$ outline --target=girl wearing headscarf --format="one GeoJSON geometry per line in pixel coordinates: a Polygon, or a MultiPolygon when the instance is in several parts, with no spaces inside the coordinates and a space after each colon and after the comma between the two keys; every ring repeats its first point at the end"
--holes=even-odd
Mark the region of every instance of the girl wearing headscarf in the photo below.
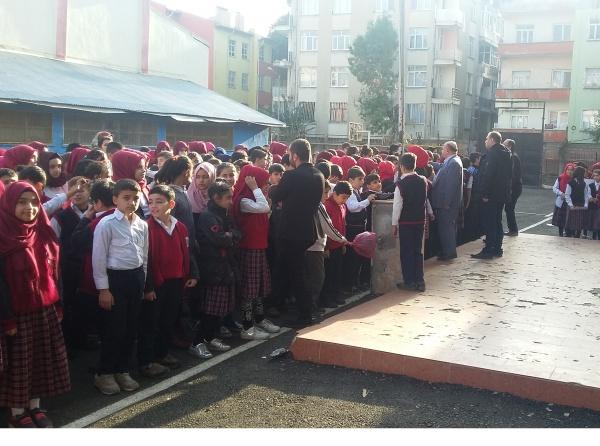
{"type": "Polygon", "coordinates": [[[83,160],[92,150],[86,148],[78,147],[73,149],[70,153],[68,160],[64,169],[65,174],[67,179],[71,178],[74,174],[76,168],[79,162],[83,160]]]}
{"type": "Polygon", "coordinates": [[[14,170],[19,166],[32,166],[36,165],[38,158],[38,152],[33,148],[27,145],[18,145],[7,150],[2,158],[0,158],[0,168],[9,168],[14,170]]]}
{"type": "Polygon", "coordinates": [[[48,151],[48,147],[44,143],[37,141],[33,141],[27,144],[27,145],[33,148],[37,151],[38,151],[38,154],[41,154],[48,151]]]}
{"type": "Polygon", "coordinates": [[[396,168],[393,162],[387,161],[382,161],[378,166],[379,173],[382,183],[383,192],[387,193],[395,191],[394,179],[396,168]]]}
{"type": "Polygon", "coordinates": [[[216,178],[216,168],[211,163],[205,162],[201,162],[194,170],[192,181],[187,191],[187,194],[190,201],[195,218],[206,209],[209,200],[208,191],[209,186],[215,182],[216,178]]]}
{"type": "Polygon", "coordinates": [[[365,173],[365,175],[369,175],[376,172],[378,168],[377,164],[373,159],[369,158],[360,158],[358,162],[358,166],[362,168],[365,173]]]}
{"type": "Polygon", "coordinates": [[[59,305],[59,295],[57,283],[59,247],[47,216],[42,207],[36,190],[27,182],[18,182],[11,185],[0,199],[0,290],[0,319],[3,333],[11,338],[6,352],[7,361],[4,372],[0,376],[0,406],[10,408],[9,424],[13,427],[51,427],[51,423],[40,406],[40,398],[61,394],[70,390],[70,379],[66,351],[60,325],[62,311],[59,305]]]}
{"type": "Polygon", "coordinates": [[[207,147],[205,142],[201,141],[192,141],[188,144],[190,152],[195,152],[201,155],[204,155],[208,153],[207,147]]]}
{"type": "Polygon", "coordinates": [[[44,194],[47,199],[51,199],[60,194],[66,194],[68,191],[67,180],[63,166],[63,161],[60,155],[54,152],[41,152],[39,155],[38,164],[44,171],[46,174],[46,186],[44,189],[44,194]]]}
{"type": "Polygon", "coordinates": [[[566,223],[568,205],[565,200],[565,194],[567,187],[573,176],[573,173],[576,167],[574,163],[567,163],[563,172],[554,183],[553,190],[556,196],[555,205],[552,221],[552,225],[558,227],[559,231],[559,236],[563,237],[566,223]]]}
{"type": "Polygon", "coordinates": [[[111,161],[113,173],[112,178],[116,182],[122,179],[131,179],[137,182],[141,190],[140,205],[138,210],[138,214],[141,218],[146,219],[150,216],[150,210],[148,204],[148,190],[146,180],[147,159],[144,153],[131,150],[120,150],[112,156],[111,161]]]}
{"type": "Polygon", "coordinates": [[[243,168],[234,188],[232,214],[234,221],[242,234],[240,245],[241,290],[242,302],[242,319],[243,329],[241,333],[241,339],[254,340],[268,339],[270,333],[278,333],[281,329],[265,318],[264,313],[264,299],[271,293],[271,283],[266,251],[268,247],[270,206],[266,197],[269,178],[269,173],[265,170],[256,166],[248,165],[243,168]]]}
{"type": "Polygon", "coordinates": [[[187,155],[190,149],[187,143],[183,141],[177,141],[173,149],[173,151],[174,155],[187,155]]]}

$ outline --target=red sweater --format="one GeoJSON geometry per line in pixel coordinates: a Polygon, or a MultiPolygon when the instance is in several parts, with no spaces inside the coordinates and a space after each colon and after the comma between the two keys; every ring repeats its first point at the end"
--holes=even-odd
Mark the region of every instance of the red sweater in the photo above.
{"type": "MultiPolygon", "coordinates": [[[[346,205],[339,205],[334,201],[333,197],[329,197],[324,204],[327,211],[332,221],[333,225],[342,235],[346,236],[346,217],[347,209],[346,205]]],[[[343,247],[343,245],[328,238],[326,246],[326,249],[330,251],[339,249],[343,247]]]]}
{"type": "Polygon", "coordinates": [[[178,221],[171,235],[152,217],[147,221],[149,230],[149,264],[151,268],[152,280],[154,287],[160,287],[166,280],[175,279],[187,279],[189,276],[190,262],[189,249],[189,237],[187,229],[184,224],[178,221]]]}

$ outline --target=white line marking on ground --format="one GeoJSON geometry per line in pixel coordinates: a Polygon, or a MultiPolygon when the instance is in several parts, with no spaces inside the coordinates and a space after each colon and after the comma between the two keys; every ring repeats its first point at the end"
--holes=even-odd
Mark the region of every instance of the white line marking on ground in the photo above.
{"type": "Polygon", "coordinates": [[[544,217],[548,217],[554,215],[552,214],[548,215],[536,213],[520,212],[515,212],[515,214],[522,215],[540,216],[544,217]]]}
{"type": "Polygon", "coordinates": [[[542,225],[552,220],[552,216],[549,217],[537,223],[520,230],[520,233],[523,233],[529,230],[542,225]]]}
{"type": "Polygon", "coordinates": [[[112,415],[187,380],[229,359],[275,338],[283,334],[290,332],[291,328],[282,328],[280,332],[263,341],[252,341],[204,362],[156,384],[133,394],[115,403],[98,410],[84,417],[67,424],[62,428],[83,428],[112,415]]]}

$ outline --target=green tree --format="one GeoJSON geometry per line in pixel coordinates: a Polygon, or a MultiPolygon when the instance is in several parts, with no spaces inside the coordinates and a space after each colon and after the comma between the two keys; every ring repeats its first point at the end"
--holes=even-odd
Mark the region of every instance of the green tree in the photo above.
{"type": "Polygon", "coordinates": [[[304,104],[294,104],[293,101],[287,101],[280,104],[278,112],[274,112],[273,116],[285,123],[286,127],[281,129],[282,139],[290,141],[299,138],[305,138],[307,133],[308,129],[314,125],[314,110],[310,110],[305,107],[304,104]]]}
{"type": "Polygon", "coordinates": [[[600,114],[598,114],[595,118],[592,126],[587,132],[591,135],[594,142],[595,143],[600,143],[600,114]]]}
{"type": "Polygon", "coordinates": [[[350,50],[349,66],[351,72],[362,85],[361,93],[358,100],[359,112],[368,129],[378,134],[396,136],[398,128],[398,111],[396,103],[398,72],[398,36],[393,24],[389,18],[384,16],[370,23],[365,34],[356,38],[350,50]]]}

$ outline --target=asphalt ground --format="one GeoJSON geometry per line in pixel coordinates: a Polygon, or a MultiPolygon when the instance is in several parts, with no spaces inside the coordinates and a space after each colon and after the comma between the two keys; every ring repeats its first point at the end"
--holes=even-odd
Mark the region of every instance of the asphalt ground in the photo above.
{"type": "MultiPolygon", "coordinates": [[[[277,348],[289,347],[296,333],[292,330],[266,342],[249,344],[238,339],[230,340],[234,350],[226,356],[218,355],[206,365],[206,369],[196,374],[195,369],[204,362],[188,356],[185,351],[173,351],[184,364],[161,380],[152,380],[134,375],[143,388],[137,393],[109,397],[99,394],[92,385],[96,352],[80,352],[71,362],[73,390],[68,394],[42,401],[56,426],[75,426],[139,428],[173,427],[180,428],[269,428],[360,428],[364,427],[433,428],[463,427],[480,428],[569,428],[600,427],[600,412],[554,406],[522,399],[505,394],[453,385],[432,384],[403,377],[297,362],[288,355],[278,359],[268,359],[268,355],[277,348]],[[139,401],[130,401],[138,396],[139,401]]],[[[553,210],[553,195],[551,191],[526,188],[517,208],[517,217],[521,229],[533,226],[527,233],[556,236],[556,228],[549,227],[545,221],[553,210]]]]}

